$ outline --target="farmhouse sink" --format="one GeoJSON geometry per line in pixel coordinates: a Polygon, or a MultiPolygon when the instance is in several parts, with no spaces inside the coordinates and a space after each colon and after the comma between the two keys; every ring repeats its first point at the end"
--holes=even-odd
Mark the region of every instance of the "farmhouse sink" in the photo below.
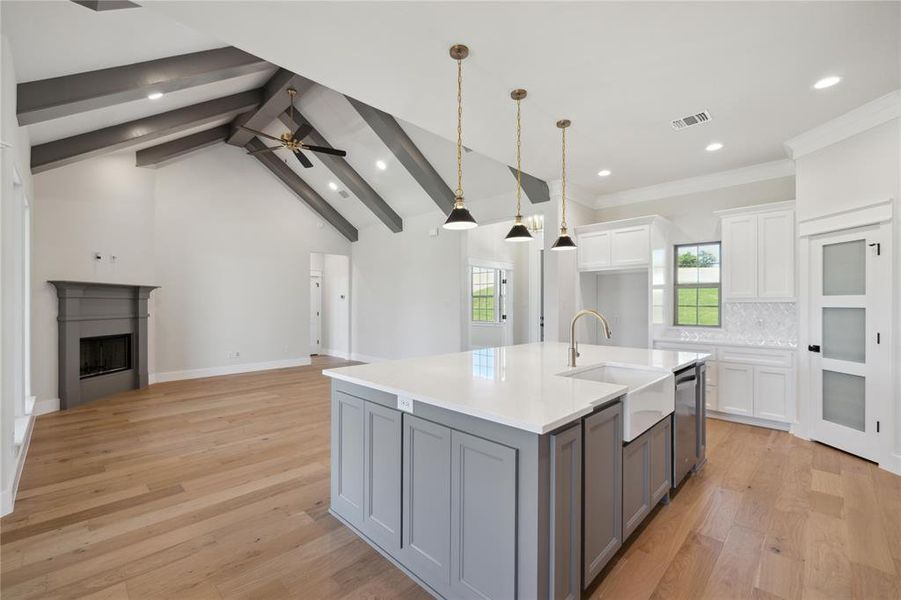
{"type": "Polygon", "coordinates": [[[603,364],[564,374],[569,377],[586,380],[627,386],[628,389],[623,399],[623,440],[628,442],[636,438],[659,421],[674,411],[674,399],[675,393],[673,372],[661,369],[628,367],[610,364],[603,364]]]}

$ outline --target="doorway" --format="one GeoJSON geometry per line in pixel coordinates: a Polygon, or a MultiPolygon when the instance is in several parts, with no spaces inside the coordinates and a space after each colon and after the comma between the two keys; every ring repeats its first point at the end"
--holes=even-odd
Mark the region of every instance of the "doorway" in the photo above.
{"type": "Polygon", "coordinates": [[[809,243],[809,319],[810,342],[808,346],[812,427],[811,438],[877,463],[880,458],[879,434],[887,427],[890,414],[888,400],[891,396],[890,334],[892,325],[889,305],[892,283],[888,250],[889,232],[887,227],[876,225],[811,237],[809,243]]]}
{"type": "Polygon", "coordinates": [[[326,355],[346,359],[350,358],[351,329],[350,324],[350,258],[344,255],[313,252],[310,256],[309,342],[310,355],[326,355]]]}

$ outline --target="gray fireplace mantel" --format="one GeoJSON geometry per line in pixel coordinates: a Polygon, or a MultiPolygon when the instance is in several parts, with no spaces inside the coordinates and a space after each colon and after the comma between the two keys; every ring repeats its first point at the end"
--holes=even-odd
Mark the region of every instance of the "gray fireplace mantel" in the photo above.
{"type": "Polygon", "coordinates": [[[152,291],[159,286],[59,280],[50,280],[57,290],[58,304],[59,360],[59,393],[61,409],[68,409],[103,396],[148,385],[148,300],[152,291]],[[132,342],[132,364],[130,369],[84,379],[80,378],[80,342],[83,337],[130,334],[132,342]]]}

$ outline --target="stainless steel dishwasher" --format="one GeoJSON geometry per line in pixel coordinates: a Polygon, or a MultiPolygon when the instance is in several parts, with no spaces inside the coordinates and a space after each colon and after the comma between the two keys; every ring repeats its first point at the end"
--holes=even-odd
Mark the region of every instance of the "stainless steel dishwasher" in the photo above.
{"type": "Polygon", "coordinates": [[[697,392],[698,374],[696,366],[693,365],[675,373],[675,405],[673,429],[673,487],[677,487],[689,472],[694,468],[698,461],[698,413],[697,409],[698,401],[697,392]]]}

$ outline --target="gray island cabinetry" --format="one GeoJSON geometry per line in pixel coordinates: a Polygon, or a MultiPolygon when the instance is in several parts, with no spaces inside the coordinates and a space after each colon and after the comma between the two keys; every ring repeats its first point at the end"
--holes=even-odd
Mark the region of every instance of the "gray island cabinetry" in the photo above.
{"type": "MultiPolygon", "coordinates": [[[[449,378],[465,363],[471,375],[477,358],[468,353],[438,357],[439,363],[422,359],[346,367],[325,372],[332,377],[331,464],[331,513],[436,597],[487,600],[580,598],[656,502],[668,496],[672,474],[671,418],[670,414],[624,445],[624,408],[629,397],[627,386],[581,381],[555,373],[544,377],[528,353],[545,355],[546,343],[530,350],[513,347],[493,356],[499,367],[506,362],[507,373],[455,382],[449,378]],[[532,368],[534,380],[510,384],[510,375],[518,364],[532,368]]],[[[695,360],[693,355],[678,362],[682,368],[695,360]]],[[[558,361],[551,368],[564,372],[558,361]]]]}

